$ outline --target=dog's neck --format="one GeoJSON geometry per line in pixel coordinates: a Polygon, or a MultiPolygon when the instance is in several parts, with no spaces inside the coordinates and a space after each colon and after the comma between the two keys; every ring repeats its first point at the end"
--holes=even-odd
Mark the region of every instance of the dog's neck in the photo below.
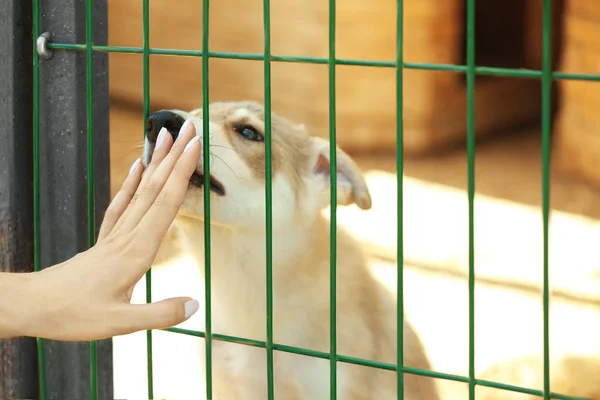
{"type": "MultiPolygon", "coordinates": [[[[235,335],[252,335],[256,339],[264,340],[264,324],[256,322],[264,320],[266,301],[266,236],[264,230],[231,229],[220,226],[211,226],[211,286],[213,297],[214,328],[221,333],[235,335]],[[250,326],[256,326],[256,330],[251,332],[250,326]]],[[[273,229],[272,252],[273,292],[274,299],[286,293],[294,283],[290,281],[290,276],[295,276],[292,270],[313,263],[316,255],[315,249],[322,248],[323,235],[317,231],[324,229],[326,234],[326,225],[320,216],[309,224],[289,226],[284,229],[273,229]]],[[[202,220],[188,218],[180,218],[177,225],[187,244],[187,248],[201,267],[204,275],[205,258],[204,245],[204,228],[202,220]]]]}

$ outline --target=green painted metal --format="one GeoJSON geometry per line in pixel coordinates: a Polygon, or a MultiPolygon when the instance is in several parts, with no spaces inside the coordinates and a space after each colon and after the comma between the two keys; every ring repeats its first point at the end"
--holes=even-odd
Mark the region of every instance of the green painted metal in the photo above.
{"type": "Polygon", "coordinates": [[[271,39],[270,28],[271,24],[270,15],[270,0],[263,0],[264,44],[264,52],[263,56],[264,64],[264,99],[265,127],[265,208],[266,206],[265,226],[267,235],[266,240],[266,333],[267,385],[267,396],[268,400],[274,400],[275,396],[274,391],[273,332],[273,317],[272,264],[272,243],[273,239],[272,230],[272,150],[271,95],[271,39]]]}
{"type": "MultiPolygon", "coordinates": [[[[329,0],[329,52],[327,58],[271,55],[270,0],[263,0],[264,32],[264,54],[214,52],[209,50],[209,0],[202,1],[202,50],[183,50],[151,48],[149,40],[149,0],[143,0],[143,47],[105,46],[94,45],[92,41],[93,28],[92,0],[86,0],[86,44],[50,43],[50,49],[66,51],[86,51],[88,163],[88,242],[91,247],[95,240],[94,212],[93,111],[92,60],[94,52],[143,54],[144,117],[148,116],[150,109],[149,59],[151,54],[202,58],[202,92],[204,133],[209,130],[209,58],[218,58],[264,61],[265,144],[266,156],[265,164],[266,232],[266,342],[220,334],[212,332],[211,300],[210,191],[209,134],[203,134],[203,164],[205,171],[204,200],[206,332],[175,328],[163,329],[170,332],[204,338],[206,346],[206,399],[212,399],[212,341],[216,340],[266,349],[267,356],[267,391],[269,400],[274,400],[274,375],[273,352],[278,351],[330,360],[330,399],[337,399],[337,362],[347,363],[397,372],[398,399],[404,399],[404,373],[465,383],[469,386],[469,399],[474,400],[476,386],[488,387],[553,399],[575,400],[577,398],[551,393],[549,362],[549,260],[548,249],[550,202],[550,173],[551,89],[554,80],[600,81],[600,75],[557,72],[551,70],[551,0],[543,0],[543,70],[499,68],[475,65],[475,0],[467,0],[466,37],[467,58],[466,65],[458,65],[405,62],[403,52],[403,31],[404,27],[403,0],[397,0],[397,52],[395,61],[337,59],[335,50],[336,0],[329,0]],[[475,375],[475,268],[474,237],[475,159],[475,80],[477,75],[498,76],[542,80],[542,198],[543,240],[543,319],[544,387],[541,391],[477,379],[475,375]],[[403,365],[403,263],[404,259],[403,238],[403,174],[404,170],[403,119],[403,69],[433,70],[467,74],[467,150],[469,237],[469,368],[468,377],[411,368],[403,365]],[[336,235],[337,231],[336,144],[336,65],[396,68],[397,126],[396,130],[398,239],[397,246],[398,269],[397,286],[398,291],[397,318],[397,364],[382,363],[338,354],[336,339],[336,235]],[[331,172],[330,279],[330,352],[322,352],[275,343],[273,339],[272,239],[271,76],[271,62],[290,62],[328,65],[329,75],[329,127],[331,172]]],[[[39,57],[34,50],[34,126],[33,135],[34,157],[34,257],[35,269],[39,271],[39,129],[39,57]]],[[[153,399],[152,331],[147,331],[148,398],[153,399]]],[[[38,338],[40,398],[46,400],[43,341],[38,338]]],[[[91,342],[90,366],[92,379],[90,398],[97,399],[95,342],[91,342]]],[[[33,0],[34,40],[39,36],[39,0],[33,0]]],[[[146,301],[151,302],[151,272],[146,274],[146,301]]]]}
{"type": "MultiPolygon", "coordinates": [[[[149,0],[143,0],[143,50],[143,109],[144,121],[146,120],[150,112],[150,62],[149,58],[150,54],[149,29],[149,0]]],[[[153,368],[153,341],[152,330],[146,331],[147,363],[147,389],[148,399],[154,399],[153,368]]],[[[151,288],[152,286],[152,274],[150,269],[145,275],[146,304],[152,302],[151,288]]],[[[146,134],[145,125],[143,131],[144,138],[146,134]]]]}
{"type": "Polygon", "coordinates": [[[469,400],[475,400],[475,319],[474,315],[475,299],[475,266],[474,235],[474,207],[475,185],[475,78],[476,74],[475,67],[475,0],[467,0],[466,40],[467,56],[467,68],[466,72],[467,82],[467,158],[468,180],[468,206],[469,262],[468,287],[469,293],[468,297],[469,307],[469,368],[469,400]]]}
{"type": "Polygon", "coordinates": [[[544,0],[543,7],[543,39],[542,43],[543,53],[542,90],[542,207],[543,229],[543,351],[544,399],[549,400],[551,391],[550,384],[549,313],[549,227],[550,205],[550,179],[551,121],[552,117],[551,112],[552,67],[551,52],[551,0],[544,0]]]}
{"type": "MultiPolygon", "coordinates": [[[[475,75],[538,79],[542,77],[542,71],[522,68],[517,69],[482,66],[475,66],[475,75]]],[[[468,70],[466,65],[427,63],[404,62],[404,69],[414,69],[438,71],[459,72],[464,73],[468,70]]],[[[396,68],[397,62],[373,60],[335,59],[336,65],[360,66],[396,68]]],[[[591,74],[551,71],[551,78],[555,80],[600,81],[600,74],[591,74]]],[[[289,62],[313,64],[328,64],[328,58],[295,56],[283,56],[271,55],[271,62],[289,62]]],[[[248,53],[214,52],[207,52],[210,58],[263,61],[265,55],[248,53]]],[[[173,56],[196,57],[201,57],[204,52],[196,50],[187,50],[150,48],[150,54],[173,56]]],[[[143,54],[143,48],[120,46],[98,46],[93,46],[93,51],[115,53],[143,54]]],[[[81,51],[85,50],[85,45],[81,44],[55,43],[49,43],[48,48],[56,50],[62,50],[81,51]]]]}
{"type": "MultiPolygon", "coordinates": [[[[40,35],[39,0],[34,0],[32,9],[33,27],[33,88],[33,151],[33,191],[34,243],[34,271],[41,271],[40,260],[40,167],[39,163],[40,155],[40,122],[38,117],[40,106],[40,81],[39,67],[40,59],[37,51],[35,39],[40,35]]],[[[44,340],[36,337],[37,347],[39,396],[40,400],[47,400],[47,395],[46,376],[44,356],[44,340]]]]}
{"type": "MultiPolygon", "coordinates": [[[[426,370],[401,365],[401,369],[407,374],[427,377],[468,384],[470,381],[469,377],[426,370]]],[[[357,358],[338,354],[337,359],[339,362],[391,371],[398,371],[398,365],[357,358]]],[[[495,382],[485,380],[475,379],[474,383],[479,386],[494,388],[508,391],[538,396],[543,396],[543,391],[495,382]]],[[[277,351],[323,359],[330,359],[330,353],[274,343],[272,348],[277,351]]],[[[266,343],[261,341],[216,333],[212,336],[214,340],[260,348],[266,348],[266,343]]],[[[162,331],[204,338],[206,333],[199,331],[189,330],[180,328],[167,328],[162,331]]],[[[577,397],[564,395],[556,393],[550,393],[550,399],[567,400],[591,400],[577,397]]]]}
{"type": "Polygon", "coordinates": [[[210,225],[211,221],[210,204],[210,162],[209,151],[210,147],[209,142],[210,137],[209,132],[209,31],[209,0],[203,0],[202,5],[202,82],[203,144],[204,200],[205,268],[205,329],[206,333],[205,342],[206,388],[206,399],[212,399],[212,318],[211,313],[212,309],[211,290],[211,242],[210,225]]]}
{"type": "Polygon", "coordinates": [[[335,52],[336,32],[336,0],[329,0],[329,55],[328,59],[329,85],[329,127],[330,149],[330,266],[330,399],[337,399],[337,331],[336,327],[337,317],[337,303],[336,305],[337,292],[336,288],[337,282],[336,276],[337,246],[337,167],[336,134],[336,88],[335,84],[336,76],[335,52]]]}
{"type": "Polygon", "coordinates": [[[403,45],[404,24],[403,13],[403,0],[397,0],[397,38],[396,61],[396,116],[397,120],[396,141],[396,162],[397,184],[397,298],[397,361],[396,365],[397,381],[397,396],[398,400],[404,400],[404,372],[403,365],[404,353],[403,349],[404,343],[403,337],[404,327],[404,292],[403,275],[404,271],[403,210],[403,177],[404,173],[403,106],[403,45]]]}
{"type": "MultiPolygon", "coordinates": [[[[88,247],[92,247],[95,243],[95,203],[94,170],[94,111],[93,70],[93,0],[86,0],[86,74],[86,95],[87,101],[86,108],[87,118],[86,122],[87,128],[87,191],[88,199],[87,203],[88,231],[88,247]]],[[[94,400],[98,399],[97,349],[97,343],[93,340],[90,344],[90,399],[94,400]]]]}

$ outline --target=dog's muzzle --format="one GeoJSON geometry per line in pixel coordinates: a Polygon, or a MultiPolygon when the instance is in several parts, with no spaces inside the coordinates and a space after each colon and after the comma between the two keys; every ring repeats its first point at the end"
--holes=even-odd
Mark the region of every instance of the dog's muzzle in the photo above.
{"type": "MultiPolygon", "coordinates": [[[[183,117],[171,111],[166,110],[162,110],[151,114],[146,121],[146,137],[145,162],[147,166],[150,163],[159,133],[164,126],[175,142],[185,121],[183,117]]],[[[220,196],[225,196],[225,187],[214,176],[210,175],[209,178],[211,191],[220,196]]],[[[198,188],[202,188],[204,184],[204,173],[195,171],[190,180],[190,184],[198,188]]]]}
{"type": "Polygon", "coordinates": [[[156,143],[157,138],[160,131],[163,127],[167,129],[175,142],[185,121],[183,117],[171,111],[163,110],[154,113],[149,116],[146,122],[146,137],[149,143],[154,146],[156,143]]]}

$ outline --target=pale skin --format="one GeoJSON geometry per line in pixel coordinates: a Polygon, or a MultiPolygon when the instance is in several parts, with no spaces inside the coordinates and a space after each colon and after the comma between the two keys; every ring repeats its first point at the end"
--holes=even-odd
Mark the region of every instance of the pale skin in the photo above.
{"type": "Polygon", "coordinates": [[[98,340],[148,329],[159,329],[174,326],[190,318],[198,310],[199,302],[188,297],[172,298],[149,304],[130,304],[133,287],[151,267],[160,246],[184,199],[190,178],[198,163],[201,147],[192,124],[189,129],[181,134],[174,143],[171,135],[163,134],[161,143],[154,151],[152,161],[146,168],[137,160],[118,193],[107,209],[96,245],[66,261],[38,272],[24,273],[0,273],[0,338],[27,336],[64,341],[81,341],[98,340]]]}

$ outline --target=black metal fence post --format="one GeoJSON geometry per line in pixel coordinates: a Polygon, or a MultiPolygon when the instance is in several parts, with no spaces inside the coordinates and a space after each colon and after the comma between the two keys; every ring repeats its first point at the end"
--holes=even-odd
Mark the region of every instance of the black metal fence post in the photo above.
{"type": "MultiPolygon", "coordinates": [[[[58,263],[87,248],[87,213],[86,86],[86,61],[84,52],[66,51],[55,51],[52,60],[40,60],[40,176],[41,251],[40,258],[42,268],[58,263]]],[[[90,387],[90,353],[88,343],[70,343],[45,341],[46,378],[48,399],[89,399],[90,387]]],[[[108,54],[99,53],[94,55],[93,69],[94,105],[95,191],[96,233],[110,198],[109,145],[108,54]]],[[[40,23],[39,32],[50,32],[52,41],[64,43],[85,43],[86,3],[82,0],[45,0],[40,2],[40,23]]],[[[112,354],[112,340],[97,342],[98,378],[98,399],[113,399],[112,354]]],[[[94,44],[103,45],[107,44],[107,0],[95,0],[94,5],[94,44]]]]}
{"type": "MultiPolygon", "coordinates": [[[[32,148],[32,37],[31,1],[5,0],[0,7],[0,176],[0,272],[29,272],[33,270],[32,148]]],[[[37,397],[37,362],[35,340],[31,338],[19,338],[7,340],[0,340],[0,399],[32,399],[37,397]]]]}

